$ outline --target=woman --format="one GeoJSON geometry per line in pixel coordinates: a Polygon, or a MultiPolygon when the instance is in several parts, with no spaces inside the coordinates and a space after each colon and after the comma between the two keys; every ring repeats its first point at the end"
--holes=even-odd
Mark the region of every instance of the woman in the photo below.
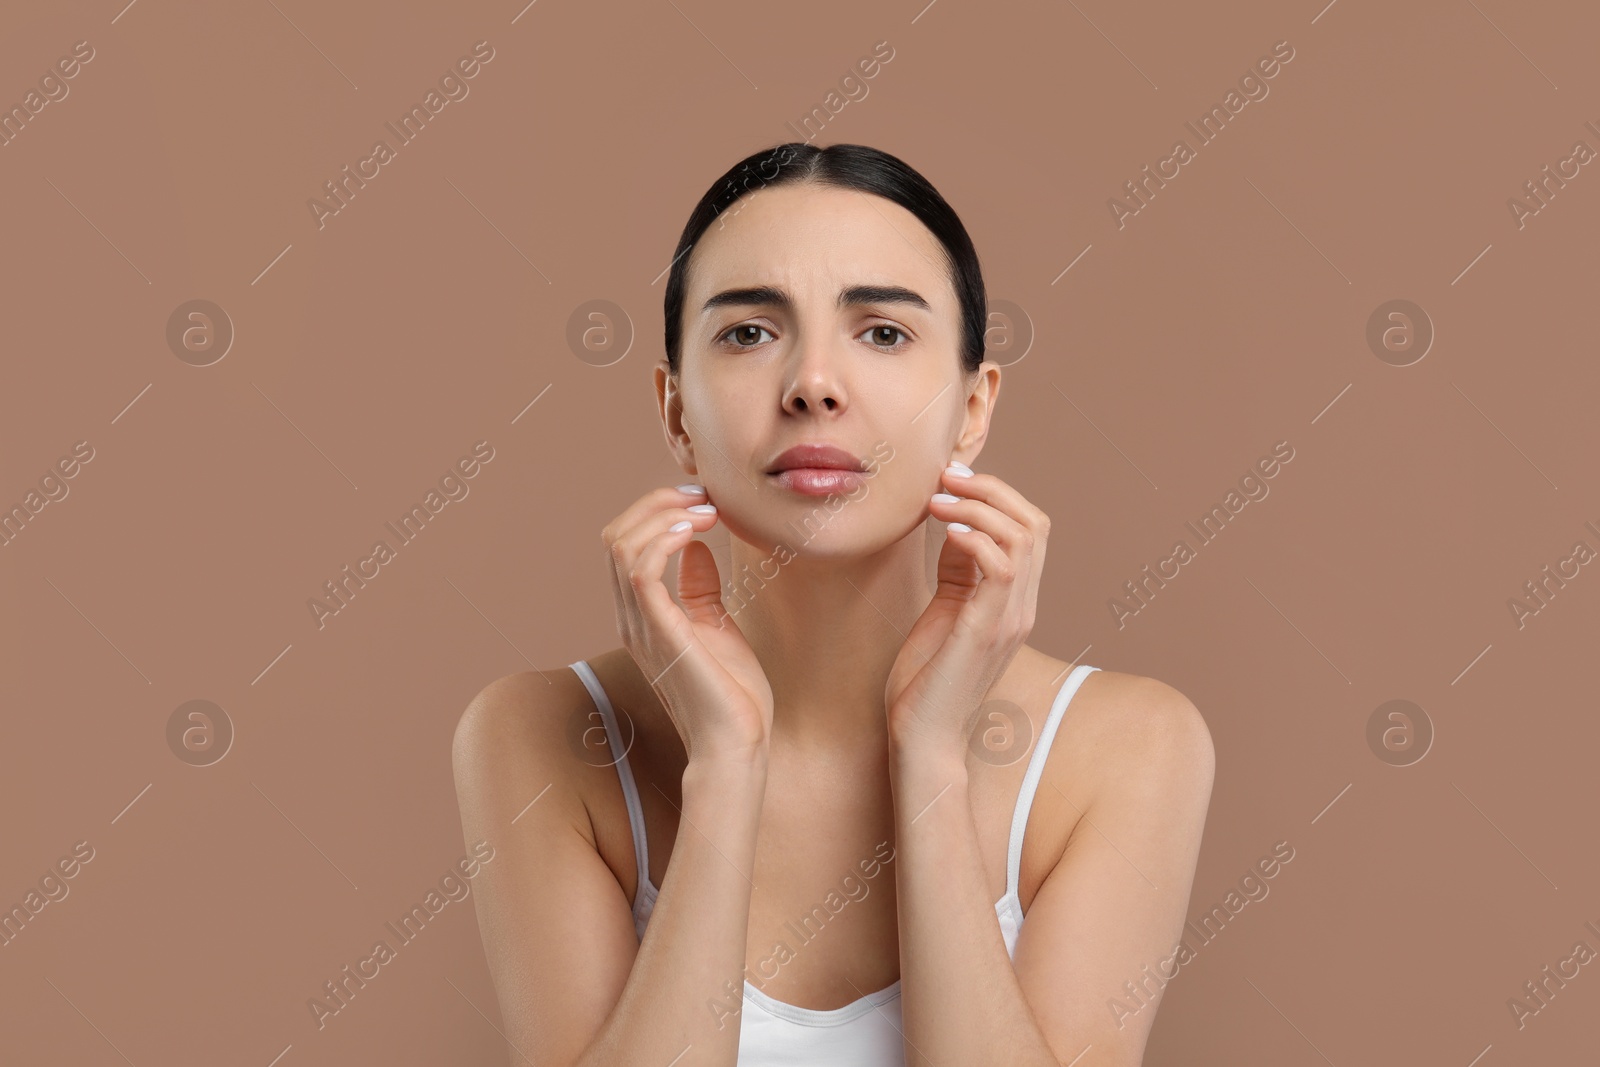
{"type": "Polygon", "coordinates": [[[514,1062],[547,1065],[1122,1065],[1139,1064],[1184,919],[1213,778],[1212,742],[1197,709],[1179,692],[1157,680],[1067,663],[1028,646],[1051,520],[996,474],[974,472],[998,399],[1001,367],[984,360],[985,294],[977,257],[961,222],[931,184],[897,158],[865,146],[788,144],[750,156],[711,187],[688,220],[665,289],[666,352],[653,377],[667,444],[691,483],[649,491],[603,528],[623,646],[559,671],[511,674],[486,687],[463,712],[453,760],[466,839],[494,842],[498,859],[478,876],[477,915],[514,1062]],[[726,584],[700,534],[724,525],[732,555],[726,584]],[[668,558],[679,552],[676,603],[662,581],[668,558]],[[590,724],[602,757],[572,740],[590,724]]]}

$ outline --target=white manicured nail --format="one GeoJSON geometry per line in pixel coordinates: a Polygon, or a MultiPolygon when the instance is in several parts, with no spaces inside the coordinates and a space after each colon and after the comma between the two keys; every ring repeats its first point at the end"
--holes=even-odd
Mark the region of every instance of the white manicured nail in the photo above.
{"type": "Polygon", "coordinates": [[[692,529],[693,523],[687,519],[674,524],[669,528],[669,532],[683,532],[681,531],[692,529]]]}
{"type": "Polygon", "coordinates": [[[932,500],[938,503],[950,504],[960,502],[961,498],[952,494],[941,492],[933,495],[932,500]]]}
{"type": "Polygon", "coordinates": [[[676,488],[680,491],[692,495],[704,495],[706,491],[704,486],[698,484],[690,483],[677,486],[676,488]]]}
{"type": "Polygon", "coordinates": [[[956,522],[948,523],[948,529],[953,531],[966,532],[970,532],[973,528],[967,524],[956,522]]]}
{"type": "Polygon", "coordinates": [[[715,505],[708,504],[692,505],[686,509],[691,512],[709,514],[715,514],[717,510],[715,505]]]}
{"type": "Polygon", "coordinates": [[[973,475],[973,470],[964,464],[952,460],[947,467],[946,472],[957,477],[969,477],[973,475]]]}

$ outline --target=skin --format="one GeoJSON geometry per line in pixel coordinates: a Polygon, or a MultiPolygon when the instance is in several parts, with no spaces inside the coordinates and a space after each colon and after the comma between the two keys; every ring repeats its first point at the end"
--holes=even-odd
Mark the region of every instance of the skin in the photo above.
{"type": "Polygon", "coordinates": [[[467,841],[489,838],[503,854],[478,877],[478,913],[509,1042],[538,1063],[663,1062],[733,1065],[738,1029],[705,1010],[723,981],[751,976],[770,997],[809,1008],[834,1009],[901,979],[906,1063],[1138,1065],[1160,1000],[1134,1000],[1123,987],[1172,956],[1185,916],[1215,769],[1210,736],[1194,704],[1161,681],[1106,670],[1089,674],[1069,706],[1049,754],[1024,838],[1019,893],[1026,915],[1012,966],[993,913],[1004,890],[1009,821],[1031,749],[1003,766],[976,758],[968,747],[985,700],[1020,706],[1037,736],[1070,664],[1024,644],[1033,624],[1051,521],[1007,482],[987,472],[960,478],[946,463],[976,464],[995,413],[1002,369],[988,361],[970,375],[959,364],[959,310],[941,245],[913,215],[889,201],[854,191],[804,183],[761,190],[691,253],[679,374],[660,361],[654,380],[663,429],[674,459],[707,495],[660,490],[655,510],[711,501],[684,540],[721,523],[731,536],[721,582],[748,570],[767,578],[731,617],[771,686],[771,731],[752,760],[692,760],[665,705],[626,647],[589,658],[606,691],[638,731],[628,755],[646,816],[650,875],[661,892],[643,945],[635,937],[629,907],[637,891],[632,842],[615,767],[588,767],[565,747],[564,725],[593,706],[573,671],[527,672],[495,681],[469,705],[456,732],[455,769],[467,841]],[[844,506],[804,542],[795,531],[824,501],[784,490],[764,473],[783,448],[819,440],[870,459],[878,441],[893,447],[862,497],[844,506]],[[839,932],[805,946],[769,980],[773,943],[885,841],[895,858],[831,924],[839,932]],[[927,302],[836,306],[843,289],[864,285],[908,288],[927,302]],[[714,293],[760,286],[782,289],[790,301],[703,308],[714,293]],[[771,577],[779,542],[799,553],[771,577]],[[524,807],[549,786],[550,802],[524,807]]]}

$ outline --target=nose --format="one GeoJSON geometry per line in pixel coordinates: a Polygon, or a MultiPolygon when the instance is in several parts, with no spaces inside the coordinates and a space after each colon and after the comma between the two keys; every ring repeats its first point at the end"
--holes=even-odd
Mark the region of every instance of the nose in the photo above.
{"type": "Polygon", "coordinates": [[[792,414],[842,410],[847,401],[846,389],[840,369],[838,355],[825,338],[811,341],[801,340],[792,352],[782,403],[784,410],[792,414]]]}

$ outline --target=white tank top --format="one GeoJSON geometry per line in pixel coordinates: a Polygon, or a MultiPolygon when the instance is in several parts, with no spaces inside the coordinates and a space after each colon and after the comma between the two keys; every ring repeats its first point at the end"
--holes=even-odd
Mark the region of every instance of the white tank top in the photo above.
{"type": "MultiPolygon", "coordinates": [[[[905,1067],[899,981],[833,1010],[807,1009],[774,999],[745,980],[737,1067],[809,1067],[818,1063],[836,1067],[905,1067]]],[[[1008,954],[1013,957],[1024,915],[1017,892],[1024,832],[1046,759],[1066,707],[1086,676],[1100,668],[1081,664],[1070,671],[1057,694],[1028,765],[1013,814],[1007,856],[1006,892],[994,907],[1008,954]]],[[[581,678],[602,717],[629,814],[637,866],[638,888],[633,908],[636,932],[641,941],[659,891],[649,878],[645,829],[638,794],[626,755],[626,747],[611,704],[592,668],[582,660],[569,665],[581,678]]]]}

